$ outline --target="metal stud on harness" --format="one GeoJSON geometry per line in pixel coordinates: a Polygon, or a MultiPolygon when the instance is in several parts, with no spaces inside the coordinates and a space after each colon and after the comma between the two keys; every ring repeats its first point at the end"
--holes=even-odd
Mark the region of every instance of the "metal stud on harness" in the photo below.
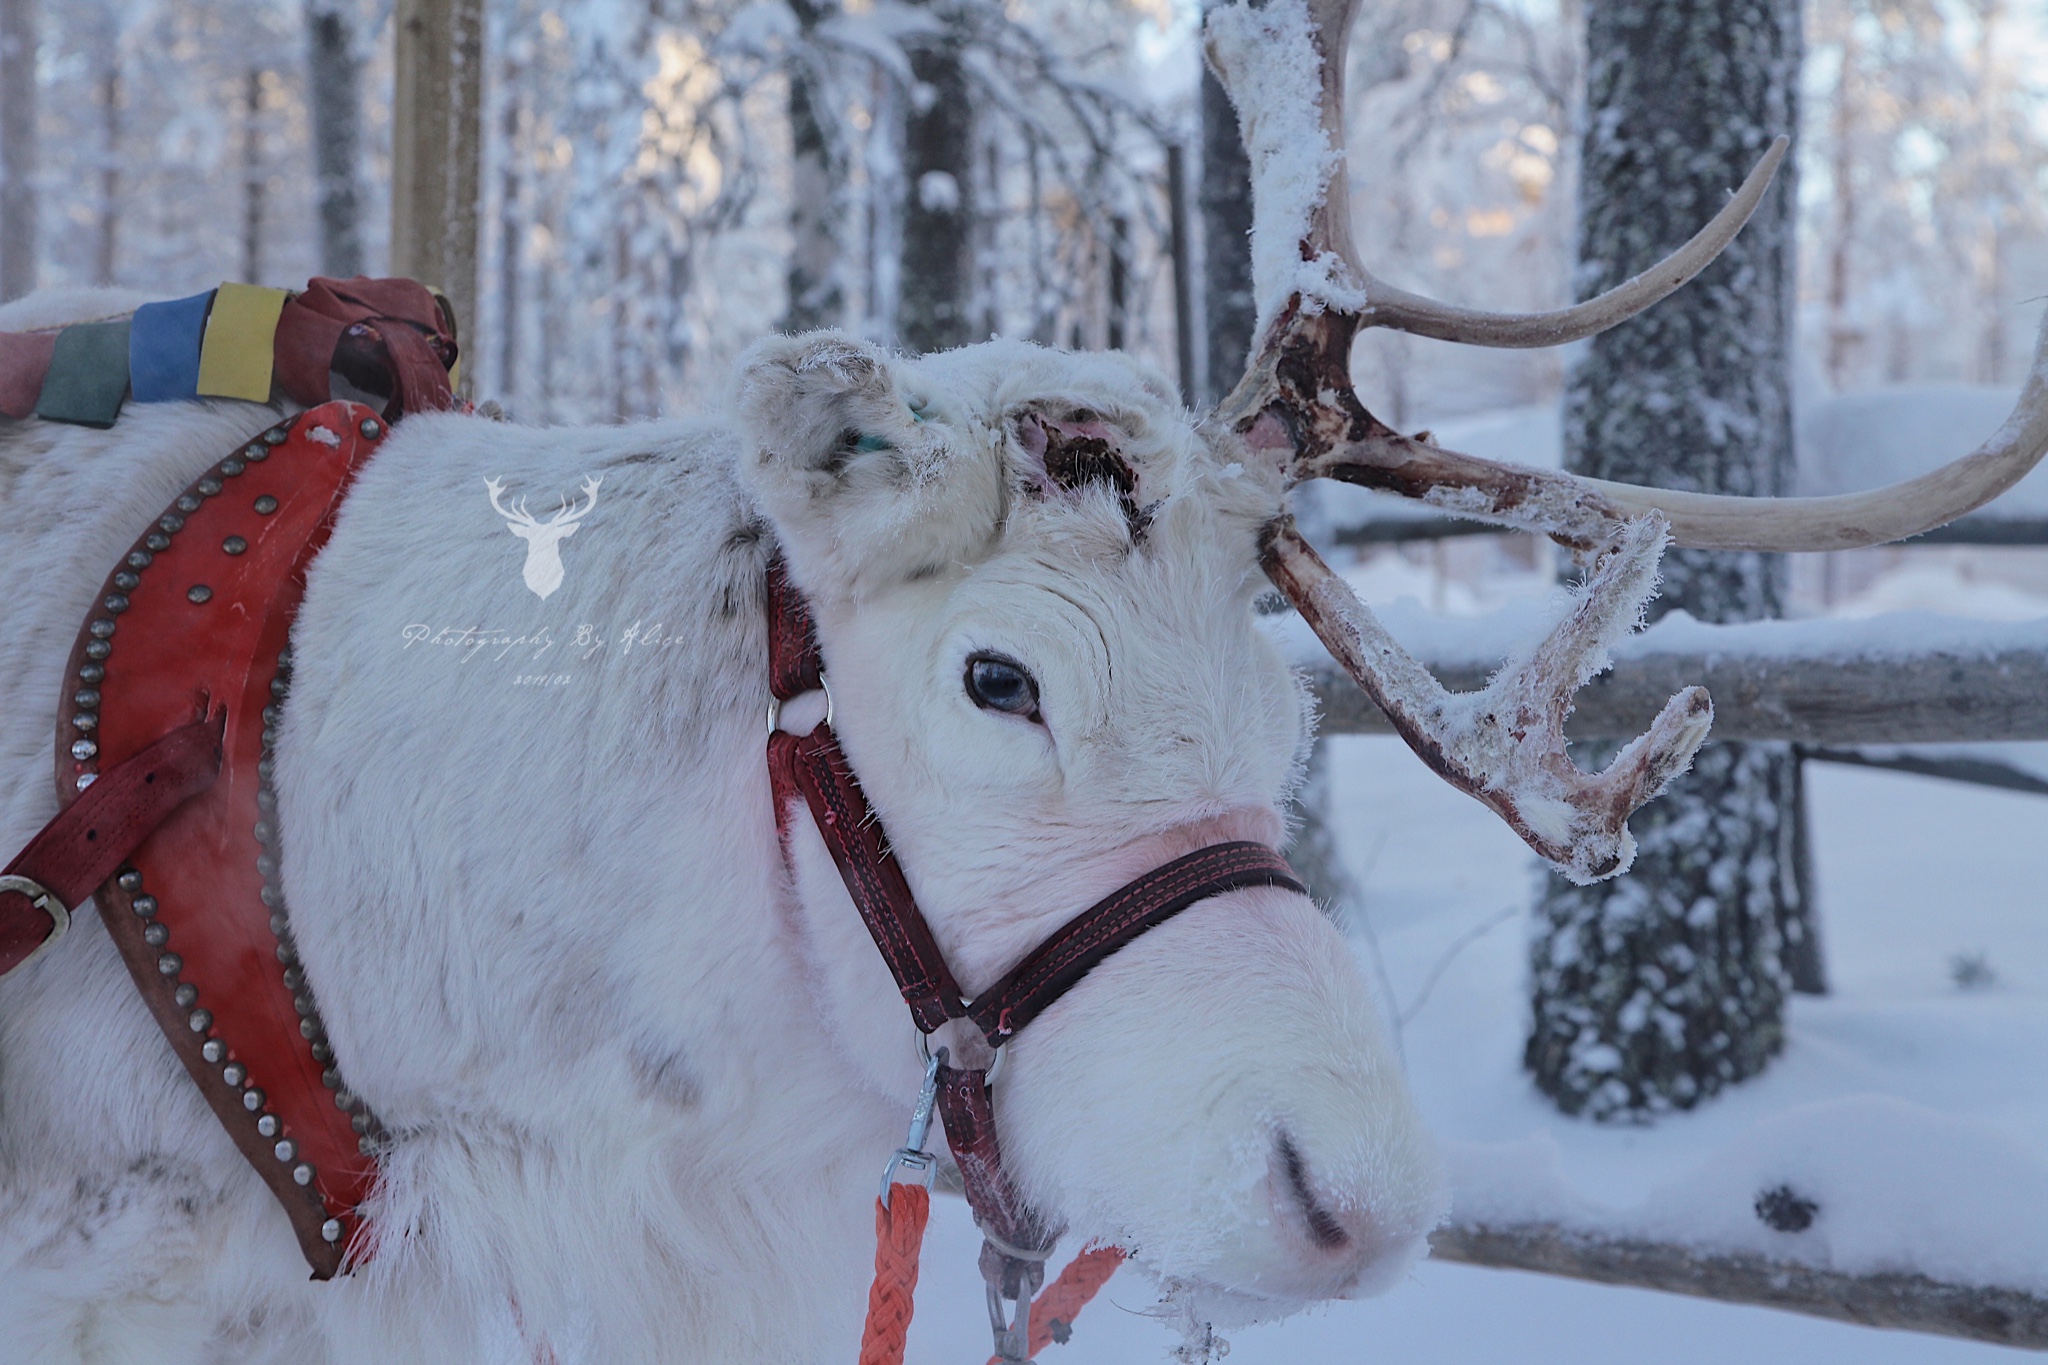
{"type": "MultiPolygon", "coordinates": [[[[1167,862],[1113,892],[1048,936],[1003,978],[970,1002],[964,999],[882,829],[836,739],[829,715],[806,735],[772,731],[767,752],[778,825],[786,846],[793,802],[800,794],[924,1039],[955,1019],[971,1022],[1000,1060],[1004,1044],[1108,956],[1191,905],[1227,891],[1263,885],[1307,893],[1283,858],[1262,843],[1217,843],[1167,862]]],[[[984,1244],[978,1263],[985,1279],[997,1361],[1010,1365],[1028,1362],[1036,1337],[1032,1296],[1044,1282],[1044,1266],[1062,1231],[1021,1197],[1002,1165],[991,1095],[994,1068],[954,1068],[945,1050],[928,1050],[925,1084],[913,1116],[909,1143],[890,1158],[878,1212],[878,1280],[870,1305],[871,1339],[878,1304],[908,1326],[908,1291],[885,1293],[881,1278],[886,1257],[900,1279],[915,1283],[915,1241],[904,1236],[903,1216],[922,1235],[926,1190],[892,1182],[895,1171],[906,1168],[929,1174],[922,1142],[931,1109],[936,1106],[984,1244]],[[908,1272],[902,1271],[902,1242],[910,1241],[908,1272]]],[[[769,567],[767,585],[771,727],[784,702],[824,687],[823,659],[808,608],[779,557],[769,567]]],[[[1096,1249],[1077,1259],[1083,1274],[1052,1287],[1084,1302],[1122,1256],[1112,1249],[1096,1249]]],[[[893,1316],[886,1325],[895,1355],[871,1354],[865,1342],[861,1365],[895,1365],[903,1346],[893,1316]]]]}

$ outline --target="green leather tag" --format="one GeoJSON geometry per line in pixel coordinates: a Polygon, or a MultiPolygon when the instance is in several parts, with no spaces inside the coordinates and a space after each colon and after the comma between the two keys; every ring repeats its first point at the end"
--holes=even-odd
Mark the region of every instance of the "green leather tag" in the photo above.
{"type": "Polygon", "coordinates": [[[70,326],[59,332],[35,411],[39,418],[105,429],[114,425],[129,389],[130,320],[123,319],[70,326]]]}

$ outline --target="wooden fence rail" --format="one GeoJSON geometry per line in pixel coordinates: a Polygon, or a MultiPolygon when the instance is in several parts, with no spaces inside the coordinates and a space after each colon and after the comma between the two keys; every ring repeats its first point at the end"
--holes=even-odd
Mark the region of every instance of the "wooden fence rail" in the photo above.
{"type": "Polygon", "coordinates": [[[1499,1227],[1454,1224],[1437,1231],[1430,1240],[1434,1258],[1497,1268],[1508,1268],[1795,1311],[1874,1327],[1928,1332],[2036,1350],[2048,1350],[2048,1299],[2013,1289],[1957,1285],[1910,1273],[1845,1274],[1747,1252],[1719,1251],[1607,1236],[1541,1223],[1499,1227]]]}
{"type": "MultiPolygon", "coordinates": [[[[1689,683],[1705,685],[1715,701],[1715,738],[1788,741],[1820,746],[2048,740],[2048,623],[2019,628],[1985,622],[1974,634],[1970,623],[1946,622],[1942,639],[1921,650],[1903,652],[1879,622],[1773,622],[1712,628],[1691,623],[1667,646],[1655,630],[1620,651],[1614,669],[1581,688],[1568,729],[1573,738],[1623,739],[1640,734],[1670,695],[1689,683]]],[[[1302,651],[1323,711],[1323,734],[1392,733],[1385,717],[1336,665],[1302,651]]],[[[1507,648],[1489,657],[1434,657],[1425,649],[1418,655],[1453,692],[1481,688],[1507,648]]]]}

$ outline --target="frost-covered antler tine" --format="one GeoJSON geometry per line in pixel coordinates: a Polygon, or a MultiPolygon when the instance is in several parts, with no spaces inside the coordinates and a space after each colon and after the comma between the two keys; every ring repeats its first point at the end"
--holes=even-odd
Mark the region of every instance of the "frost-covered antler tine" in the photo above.
{"type": "Polygon", "coordinates": [[[1564,727],[1576,688],[1608,665],[1611,646],[1633,629],[1656,583],[1656,567],[1665,543],[1665,527],[1655,514],[1629,523],[1596,564],[1569,612],[1533,655],[1505,667],[1481,693],[1451,694],[1387,633],[1370,611],[1283,517],[1267,527],[1260,540],[1264,566],[1326,646],[1388,717],[1407,743],[1441,776],[1496,811],[1535,851],[1582,884],[1624,872],[1635,854],[1626,819],[1687,767],[1712,725],[1712,705],[1703,688],[1689,687],[1671,698],[1650,727],[1597,775],[1580,771],[1567,755],[1564,727]]]}

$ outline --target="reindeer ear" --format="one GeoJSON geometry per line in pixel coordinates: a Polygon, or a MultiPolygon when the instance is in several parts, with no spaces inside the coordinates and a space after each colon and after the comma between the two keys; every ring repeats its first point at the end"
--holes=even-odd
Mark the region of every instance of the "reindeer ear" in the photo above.
{"type": "Polygon", "coordinates": [[[841,476],[858,455],[881,452],[887,435],[865,428],[897,425],[892,407],[908,409],[893,401],[896,385],[888,356],[877,347],[832,330],[769,339],[753,347],[741,360],[739,405],[742,418],[762,462],[785,465],[797,472],[841,476]]]}
{"type": "Polygon", "coordinates": [[[975,553],[994,533],[1002,501],[999,458],[985,434],[940,403],[928,410],[922,388],[915,409],[904,387],[911,362],[833,330],[759,342],[741,361],[738,409],[750,450],[742,465],[744,479],[773,521],[806,591],[859,593],[975,553]]]}

